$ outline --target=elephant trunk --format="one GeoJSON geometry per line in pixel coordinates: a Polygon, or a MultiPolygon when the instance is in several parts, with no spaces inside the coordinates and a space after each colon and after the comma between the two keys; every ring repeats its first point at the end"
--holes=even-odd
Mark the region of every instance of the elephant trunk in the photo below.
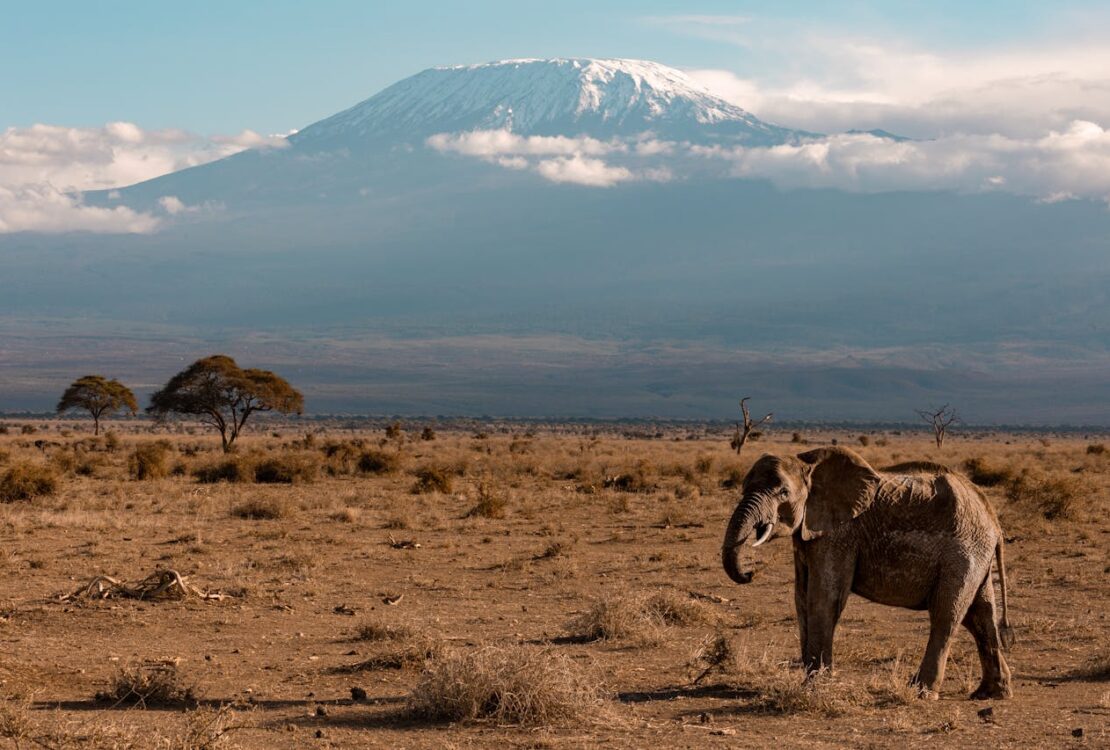
{"type": "Polygon", "coordinates": [[[740,562],[741,548],[751,536],[759,519],[758,506],[751,498],[745,498],[737,507],[732,515],[726,531],[722,549],[722,561],[725,572],[735,583],[744,584],[751,582],[753,575],[751,571],[744,572],[740,571],[740,562]]]}

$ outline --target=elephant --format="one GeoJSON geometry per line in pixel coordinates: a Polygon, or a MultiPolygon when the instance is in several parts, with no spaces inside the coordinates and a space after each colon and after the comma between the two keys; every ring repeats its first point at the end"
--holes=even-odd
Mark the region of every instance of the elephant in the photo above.
{"type": "Polygon", "coordinates": [[[913,679],[923,697],[938,697],[953,636],[961,622],[975,638],[983,677],[971,700],[1012,698],[1011,675],[1002,653],[1014,640],[1008,620],[1003,534],[996,513],[981,492],[967,478],[938,464],[919,462],[898,465],[893,472],[874,470],[857,452],[841,447],[813,449],[793,457],[761,456],[743,479],[741,499],[730,518],[722,547],[723,568],[735,583],[749,583],[753,573],[740,571],[741,548],[750,540],[754,548],[776,535],[792,534],[795,572],[795,600],[803,664],[808,675],[833,666],[833,634],[850,592],[881,604],[929,612],[930,633],[924,657],[913,679]],[[996,560],[1001,592],[1001,621],[997,624],[991,570],[996,560]]]}

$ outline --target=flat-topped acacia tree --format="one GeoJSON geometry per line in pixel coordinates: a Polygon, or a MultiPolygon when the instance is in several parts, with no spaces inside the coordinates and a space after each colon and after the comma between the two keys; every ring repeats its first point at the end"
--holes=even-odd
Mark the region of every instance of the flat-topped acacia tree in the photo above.
{"type": "Polygon", "coordinates": [[[72,410],[83,410],[90,414],[94,422],[94,435],[99,435],[99,422],[102,416],[108,416],[124,409],[134,415],[139,409],[134,395],[130,389],[115,379],[110,380],[98,375],[86,375],[73,382],[65,391],[57,404],[56,411],[59,415],[72,410]]]}
{"type": "Polygon", "coordinates": [[[303,414],[303,396],[283,378],[268,370],[240,368],[231,356],[215,355],[198,360],[170,380],[165,387],[153,394],[147,412],[160,420],[171,414],[193,416],[219,430],[224,452],[230,451],[250,415],[262,411],[275,411],[285,414],[303,414]]]}

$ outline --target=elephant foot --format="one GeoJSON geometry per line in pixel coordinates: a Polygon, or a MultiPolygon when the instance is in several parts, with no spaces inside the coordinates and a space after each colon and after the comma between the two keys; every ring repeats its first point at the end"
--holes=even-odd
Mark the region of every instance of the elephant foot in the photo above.
{"type": "Polygon", "coordinates": [[[909,684],[910,686],[916,689],[917,693],[917,698],[924,700],[939,700],[939,691],[930,688],[921,682],[916,674],[911,677],[909,684]]]}
{"type": "Polygon", "coordinates": [[[1009,684],[991,683],[983,683],[970,695],[969,700],[1000,700],[1012,698],[1013,694],[1009,684]]]}

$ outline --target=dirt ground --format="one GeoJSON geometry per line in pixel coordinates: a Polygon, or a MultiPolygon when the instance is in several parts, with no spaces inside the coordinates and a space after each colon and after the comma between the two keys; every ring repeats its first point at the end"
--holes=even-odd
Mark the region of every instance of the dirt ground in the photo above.
{"type": "Polygon", "coordinates": [[[434,440],[420,440],[418,427],[387,439],[382,431],[332,426],[305,442],[301,426],[257,425],[238,451],[244,455],[294,456],[310,465],[289,484],[198,481],[195,470],[221,460],[216,440],[204,432],[156,434],[134,422],[113,425],[119,446],[91,440],[87,424],[36,423],[33,435],[8,420],[9,434],[0,436],[0,477],[13,465],[46,466],[59,478],[54,493],[0,504],[0,747],[659,747],[1110,747],[1110,576],[1110,451],[1098,452],[1106,435],[954,434],[939,452],[925,434],[774,431],[735,456],[725,434],[672,426],[657,437],[579,427],[490,430],[490,434],[440,430],[434,440]],[[755,581],[738,588],[721,571],[718,548],[738,491],[725,486],[763,452],[797,452],[837,439],[878,466],[913,459],[937,460],[958,468],[978,457],[1005,476],[984,491],[1000,511],[1006,536],[1011,615],[1018,641],[1008,656],[1016,694],[1011,701],[969,701],[979,670],[972,637],[960,631],[939,701],[914,699],[902,686],[925,650],[928,615],[852,599],[837,631],[834,674],[812,695],[799,697],[790,540],[781,538],[752,553],[755,581]],[[433,720],[412,714],[408,696],[421,679],[422,659],[387,663],[405,640],[358,635],[367,624],[411,630],[454,653],[510,644],[565,657],[601,690],[600,699],[576,720],[531,726],[433,720]],[[572,621],[599,603],[633,601],[662,591],[698,604],[692,623],[645,625],[625,636],[587,642],[572,621]],[[133,583],[169,567],[201,590],[226,594],[222,600],[59,599],[101,574],[133,583]],[[183,704],[136,706],[102,697],[121,670],[156,660],[175,660],[176,679],[193,689],[183,704]],[[135,447],[168,438],[165,478],[132,479],[135,447]],[[718,632],[730,643],[735,656],[694,683],[705,667],[694,654],[718,632]],[[448,479],[450,490],[413,494],[419,469],[433,467],[448,479]],[[358,469],[359,451],[395,455],[393,465],[358,469]]]}

